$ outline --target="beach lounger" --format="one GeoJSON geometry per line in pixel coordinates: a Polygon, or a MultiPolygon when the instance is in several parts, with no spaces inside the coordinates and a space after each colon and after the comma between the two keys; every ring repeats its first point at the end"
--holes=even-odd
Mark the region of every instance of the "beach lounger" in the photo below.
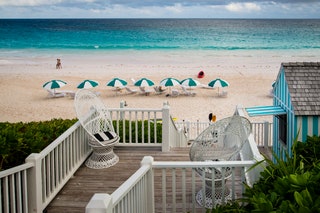
{"type": "Polygon", "coordinates": [[[171,96],[176,97],[180,95],[180,92],[178,90],[174,89],[172,89],[171,94],[171,96]]]}
{"type": "Polygon", "coordinates": [[[47,90],[48,92],[48,96],[46,97],[53,98],[64,97],[67,95],[65,93],[57,91],[47,89],[49,90],[47,90]]]}
{"type": "Polygon", "coordinates": [[[131,94],[139,92],[135,89],[132,89],[128,87],[125,87],[126,91],[131,94]]]}
{"type": "Polygon", "coordinates": [[[227,97],[228,93],[227,91],[223,91],[217,94],[219,95],[217,96],[222,97],[227,97]]]}
{"type": "Polygon", "coordinates": [[[75,93],[75,91],[67,90],[60,90],[57,92],[65,93],[67,97],[68,96],[72,98],[76,97],[75,96],[76,91],[75,93]]]}
{"type": "Polygon", "coordinates": [[[166,90],[167,89],[163,89],[159,86],[155,86],[154,89],[156,94],[161,94],[165,92],[166,90]]]}
{"type": "Polygon", "coordinates": [[[153,92],[151,90],[147,89],[144,87],[139,87],[140,91],[140,93],[147,96],[151,94],[153,92]]]}
{"type": "Polygon", "coordinates": [[[194,96],[197,94],[194,92],[188,91],[186,87],[182,86],[181,89],[182,87],[182,91],[184,95],[190,96],[194,96]]]}
{"type": "Polygon", "coordinates": [[[122,94],[122,93],[124,89],[124,87],[114,87],[115,95],[116,96],[122,94]]]}

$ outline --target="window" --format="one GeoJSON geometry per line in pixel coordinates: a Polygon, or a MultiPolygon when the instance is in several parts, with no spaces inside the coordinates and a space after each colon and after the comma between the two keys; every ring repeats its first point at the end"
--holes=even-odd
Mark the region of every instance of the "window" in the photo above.
{"type": "Polygon", "coordinates": [[[287,116],[285,113],[284,115],[280,115],[278,116],[279,124],[279,140],[283,142],[286,146],[287,144],[287,116]]]}

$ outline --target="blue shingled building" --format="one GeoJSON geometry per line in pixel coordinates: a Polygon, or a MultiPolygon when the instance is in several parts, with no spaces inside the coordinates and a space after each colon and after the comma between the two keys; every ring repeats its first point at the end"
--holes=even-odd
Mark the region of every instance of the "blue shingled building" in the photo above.
{"type": "Polygon", "coordinates": [[[264,106],[247,108],[247,111],[250,116],[267,115],[274,115],[273,120],[273,150],[279,157],[283,157],[285,149],[291,154],[291,149],[294,139],[297,137],[299,141],[306,141],[307,136],[319,136],[320,132],[320,62],[297,62],[293,63],[282,63],[276,80],[273,86],[273,106],[264,106]]]}

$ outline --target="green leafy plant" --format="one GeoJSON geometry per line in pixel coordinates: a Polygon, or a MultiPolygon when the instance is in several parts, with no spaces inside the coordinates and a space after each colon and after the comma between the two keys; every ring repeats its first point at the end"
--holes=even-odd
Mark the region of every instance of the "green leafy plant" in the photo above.
{"type": "MultiPolygon", "coordinates": [[[[16,123],[12,123],[6,122],[0,123],[0,170],[7,169],[22,164],[30,153],[38,153],[51,143],[77,121],[77,119],[68,120],[58,119],[53,119],[49,121],[45,121],[24,123],[20,122],[16,123]]],[[[127,120],[119,122],[119,135],[122,141],[123,132],[124,130],[126,136],[125,141],[129,141],[129,125],[131,125],[132,137],[133,141],[137,136],[140,143],[144,136],[144,141],[148,141],[148,121],[129,121],[127,120]],[[135,131],[137,127],[139,131],[135,131]]],[[[150,127],[150,139],[151,143],[162,143],[162,123],[156,123],[156,130],[153,128],[155,123],[152,123],[150,127]]],[[[117,122],[113,121],[114,128],[117,126],[117,122]]]]}
{"type": "Polygon", "coordinates": [[[148,121],[135,121],[123,120],[118,123],[115,121],[113,121],[113,125],[115,128],[119,126],[119,131],[118,133],[120,137],[120,141],[123,141],[123,132],[125,133],[125,137],[124,141],[129,142],[130,138],[129,137],[130,132],[129,132],[131,129],[131,134],[132,140],[133,142],[137,138],[138,143],[142,143],[142,141],[148,141],[148,137],[150,137],[150,142],[153,143],[161,143],[162,141],[162,124],[160,123],[149,123],[150,127],[150,135],[148,132],[148,121]],[[156,125],[156,130],[154,129],[154,125],[156,125]]]}
{"type": "MultiPolygon", "coordinates": [[[[235,201],[244,204],[242,205],[233,205],[217,206],[221,212],[233,211],[238,212],[290,212],[288,213],[320,212],[320,191],[318,184],[320,181],[320,137],[315,136],[313,137],[308,137],[306,142],[303,143],[295,140],[292,147],[292,154],[290,157],[288,153],[285,154],[285,160],[281,159],[274,152],[273,155],[274,161],[267,158],[265,160],[267,164],[266,168],[261,172],[261,176],[258,182],[251,187],[245,185],[246,189],[242,199],[235,201]]],[[[255,166],[260,165],[262,162],[258,162],[255,166]]]]}
{"type": "Polygon", "coordinates": [[[54,119],[49,121],[34,122],[24,123],[20,122],[16,123],[12,123],[6,122],[0,123],[0,170],[6,169],[22,164],[27,156],[32,153],[37,153],[39,152],[52,142],[71,126],[77,121],[76,119],[68,120],[58,119],[54,119]]]}

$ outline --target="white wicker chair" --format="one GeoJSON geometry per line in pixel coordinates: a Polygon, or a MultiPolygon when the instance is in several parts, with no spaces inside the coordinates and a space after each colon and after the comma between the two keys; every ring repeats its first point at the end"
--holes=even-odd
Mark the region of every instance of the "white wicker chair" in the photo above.
{"type": "Polygon", "coordinates": [[[86,164],[87,167],[97,169],[107,168],[116,164],[119,160],[119,158],[113,151],[114,146],[119,142],[119,136],[115,133],[110,114],[108,110],[96,94],[89,90],[83,89],[76,92],[74,103],[77,116],[81,124],[86,131],[89,135],[89,145],[92,147],[93,151],[92,155],[87,159],[86,164]]]}
{"type": "MultiPolygon", "coordinates": [[[[236,160],[238,159],[240,150],[244,144],[246,142],[251,131],[251,123],[246,118],[239,116],[232,116],[213,123],[196,138],[191,147],[189,153],[191,161],[225,161],[236,160]]],[[[207,168],[208,169],[198,168],[196,171],[201,177],[204,173],[205,183],[205,191],[201,190],[196,194],[196,199],[199,205],[209,208],[213,208],[215,204],[222,203],[222,196],[224,193],[224,200],[226,201],[231,199],[231,191],[223,183],[231,176],[232,172],[231,168],[228,167],[223,169],[207,168]],[[214,184],[214,195],[212,194],[213,182],[214,184]],[[211,180],[213,176],[215,180],[211,180]]]]}

